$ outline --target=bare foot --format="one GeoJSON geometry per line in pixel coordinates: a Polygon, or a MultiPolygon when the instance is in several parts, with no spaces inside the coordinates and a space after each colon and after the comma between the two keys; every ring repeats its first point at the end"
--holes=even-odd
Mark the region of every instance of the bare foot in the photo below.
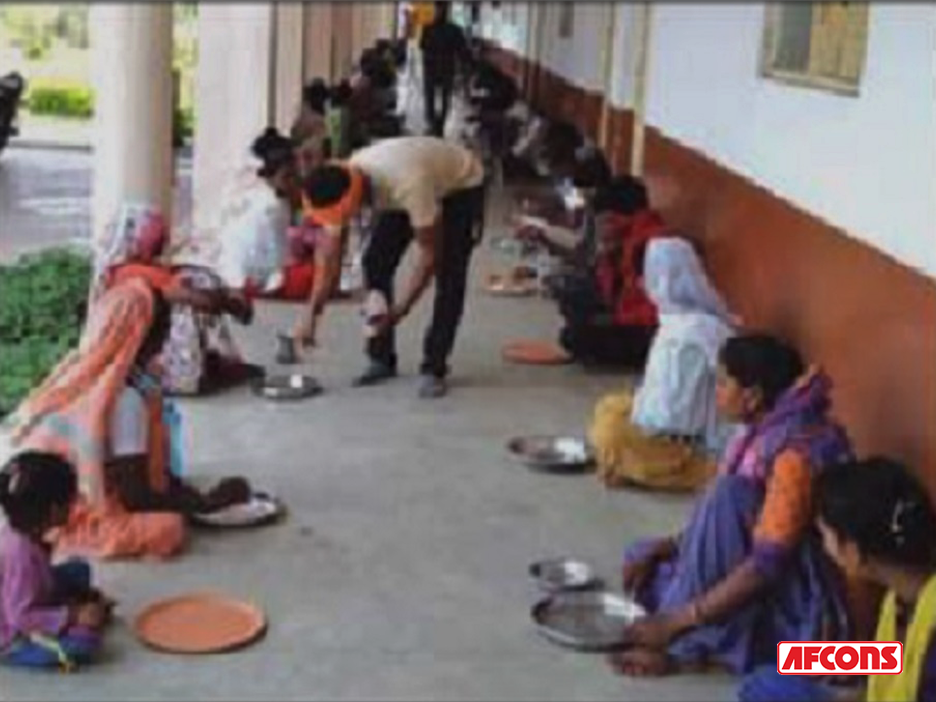
{"type": "Polygon", "coordinates": [[[635,677],[661,677],[669,673],[672,668],[671,661],[665,652],[647,648],[633,648],[621,653],[611,654],[608,658],[609,663],[618,674],[635,677]]]}

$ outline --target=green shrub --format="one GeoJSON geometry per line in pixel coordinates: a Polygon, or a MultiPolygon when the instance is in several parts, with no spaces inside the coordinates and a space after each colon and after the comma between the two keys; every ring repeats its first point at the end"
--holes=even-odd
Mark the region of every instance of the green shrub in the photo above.
{"type": "Polygon", "coordinates": [[[48,48],[40,44],[30,44],[25,52],[26,58],[31,61],[37,62],[43,60],[48,52],[48,48]]]}
{"type": "Polygon", "coordinates": [[[180,109],[181,115],[182,130],[184,135],[188,140],[194,137],[195,123],[194,108],[189,107],[180,109]]]}
{"type": "Polygon", "coordinates": [[[13,410],[32,388],[36,387],[68,350],[77,345],[86,314],[86,303],[91,277],[91,265],[89,257],[67,249],[51,249],[40,253],[25,256],[11,266],[0,266],[0,418],[13,410]]]}
{"type": "Polygon", "coordinates": [[[94,111],[94,97],[92,89],[85,84],[37,79],[30,86],[27,97],[28,110],[35,115],[49,115],[63,117],[88,118],[92,116],[94,111]]]}
{"type": "Polygon", "coordinates": [[[174,147],[179,148],[194,137],[194,111],[192,107],[185,108],[177,107],[173,114],[172,134],[174,147]]]}

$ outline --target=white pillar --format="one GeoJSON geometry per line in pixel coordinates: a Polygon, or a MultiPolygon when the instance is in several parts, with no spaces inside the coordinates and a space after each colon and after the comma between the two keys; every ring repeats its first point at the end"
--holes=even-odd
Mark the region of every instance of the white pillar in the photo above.
{"type": "Polygon", "coordinates": [[[193,234],[202,245],[217,234],[215,225],[227,189],[240,169],[250,162],[250,144],[264,128],[273,123],[271,75],[272,71],[271,49],[273,10],[271,4],[200,3],[199,8],[199,58],[196,76],[196,128],[193,159],[193,234]]]}
{"type": "Polygon", "coordinates": [[[335,77],[333,70],[333,12],[331,3],[323,2],[304,3],[305,10],[304,31],[304,84],[315,78],[321,78],[327,82],[332,82],[335,77]]]}
{"type": "Polygon", "coordinates": [[[331,42],[332,52],[332,80],[338,80],[349,77],[355,61],[358,57],[354,53],[355,29],[355,3],[349,2],[332,2],[332,37],[331,42]]]}
{"type": "Polygon", "coordinates": [[[602,97],[602,113],[599,127],[598,144],[603,149],[608,148],[608,132],[610,125],[613,91],[613,85],[612,81],[615,57],[615,41],[617,34],[617,3],[609,3],[605,5],[606,19],[606,30],[602,40],[601,60],[599,66],[600,74],[598,78],[598,83],[601,87],[602,97]]]}
{"type": "Polygon", "coordinates": [[[171,138],[172,122],[172,5],[160,3],[136,4],[95,4],[91,5],[90,27],[93,34],[93,76],[96,92],[94,136],[93,237],[100,237],[107,222],[124,200],[153,203],[171,219],[173,158],[171,138]]]}
{"type": "Polygon", "coordinates": [[[272,5],[276,16],[275,76],[274,96],[275,104],[275,124],[280,130],[288,132],[297,113],[301,100],[301,90],[303,85],[304,61],[304,17],[305,5],[301,3],[279,3],[272,5]]]}
{"type": "Polygon", "coordinates": [[[646,112],[650,49],[652,38],[652,8],[650,4],[645,3],[637,6],[640,10],[637,19],[637,52],[635,64],[634,101],[634,130],[630,169],[630,173],[642,177],[644,170],[645,122],[646,112]]]}
{"type": "Polygon", "coordinates": [[[393,3],[381,2],[353,3],[352,56],[353,61],[357,61],[363,51],[372,46],[379,39],[392,39],[395,7],[393,3]]]}

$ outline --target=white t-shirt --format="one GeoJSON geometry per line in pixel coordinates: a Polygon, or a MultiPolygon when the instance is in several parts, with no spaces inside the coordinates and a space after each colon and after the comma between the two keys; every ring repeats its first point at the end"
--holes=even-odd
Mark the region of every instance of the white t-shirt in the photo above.
{"type": "Polygon", "coordinates": [[[290,207],[277,197],[270,187],[263,183],[259,183],[249,191],[221,230],[221,249],[216,270],[228,287],[242,290],[249,281],[262,289],[270,288],[286,261],[288,231],[291,221],[290,207]]]}
{"type": "Polygon", "coordinates": [[[144,455],[148,453],[149,445],[149,434],[148,411],[145,401],[140,391],[128,384],[121,393],[118,399],[111,418],[110,444],[111,458],[117,458],[144,455]]]}
{"type": "Polygon", "coordinates": [[[414,229],[429,227],[436,221],[440,214],[442,200],[454,192],[479,186],[483,182],[484,170],[481,161],[470,151],[462,146],[433,137],[398,137],[384,140],[355,152],[349,160],[352,165],[362,170],[373,182],[375,206],[379,210],[401,210],[407,212],[414,229]]]}

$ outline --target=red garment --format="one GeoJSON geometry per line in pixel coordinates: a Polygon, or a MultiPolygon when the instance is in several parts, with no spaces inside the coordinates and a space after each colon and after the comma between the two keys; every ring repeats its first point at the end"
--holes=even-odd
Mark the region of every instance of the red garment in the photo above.
{"type": "Polygon", "coordinates": [[[154,264],[129,263],[112,267],[108,272],[106,282],[108,288],[113,287],[129,279],[136,277],[142,278],[148,282],[152,288],[164,293],[172,289],[178,284],[174,273],[170,268],[154,264]]]}
{"type": "Polygon", "coordinates": [[[305,261],[286,265],[282,270],[284,278],[281,286],[270,292],[266,292],[259,289],[254,285],[248,284],[245,291],[248,297],[272,300],[293,301],[305,301],[310,297],[313,287],[316,267],[314,261],[305,261]]]}
{"type": "Polygon", "coordinates": [[[284,282],[278,293],[283,299],[301,301],[310,298],[315,276],[315,264],[312,260],[288,265],[284,269],[284,282]]]}
{"type": "Polygon", "coordinates": [[[659,323],[656,307],[645,291],[642,274],[638,270],[639,258],[642,258],[650,240],[664,235],[666,230],[663,220],[655,211],[647,209],[639,212],[630,218],[628,224],[621,229],[622,248],[619,258],[600,257],[596,267],[596,276],[599,289],[606,303],[612,308],[615,323],[621,325],[644,326],[655,326],[659,323]]]}

